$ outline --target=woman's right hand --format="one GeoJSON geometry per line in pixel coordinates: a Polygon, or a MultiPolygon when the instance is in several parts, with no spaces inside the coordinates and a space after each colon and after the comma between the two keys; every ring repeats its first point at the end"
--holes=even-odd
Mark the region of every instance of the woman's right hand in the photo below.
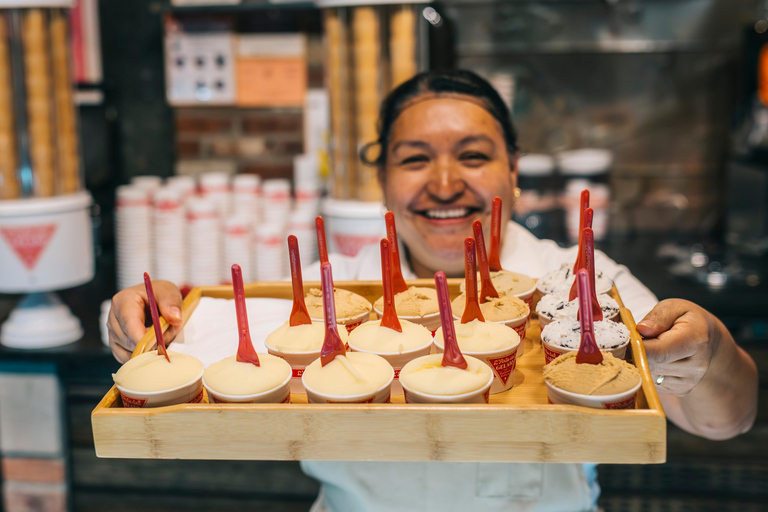
{"type": "MultiPolygon", "coordinates": [[[[107,323],[110,346],[114,356],[119,362],[123,363],[129,359],[138,341],[143,337],[147,330],[145,326],[146,321],[149,316],[149,304],[144,285],[140,284],[120,291],[113,298],[107,323]]],[[[152,281],[155,296],[160,313],[170,325],[164,334],[164,339],[166,343],[170,342],[181,329],[182,319],[182,296],[177,286],[168,281],[152,281]]]]}

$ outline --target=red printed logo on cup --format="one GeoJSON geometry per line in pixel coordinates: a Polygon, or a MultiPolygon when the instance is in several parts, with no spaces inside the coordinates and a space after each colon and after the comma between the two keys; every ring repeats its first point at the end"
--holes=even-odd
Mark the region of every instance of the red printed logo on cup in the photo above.
{"type": "Polygon", "coordinates": [[[37,263],[42,253],[50,241],[58,226],[57,224],[48,224],[44,225],[15,227],[6,227],[0,228],[0,233],[19,258],[24,266],[29,270],[33,270],[37,263]]]}
{"type": "Polygon", "coordinates": [[[489,403],[490,392],[490,388],[488,388],[485,392],[483,396],[483,398],[485,403],[489,403]]]}
{"type": "Polygon", "coordinates": [[[378,242],[378,235],[350,235],[333,233],[332,236],[334,243],[340,253],[347,256],[355,256],[361,248],[367,245],[378,242]]]}
{"type": "Polygon", "coordinates": [[[558,353],[553,351],[547,347],[543,345],[545,356],[545,364],[549,364],[561,354],[558,353]]]}
{"type": "Polygon", "coordinates": [[[504,357],[494,358],[488,358],[487,360],[494,369],[502,384],[506,385],[507,382],[512,372],[516,366],[516,351],[513,351],[512,353],[504,357]]]}
{"type": "Polygon", "coordinates": [[[526,332],[526,322],[524,322],[519,325],[514,327],[515,332],[520,336],[521,342],[525,338],[526,332]]]}
{"type": "Polygon", "coordinates": [[[394,369],[394,379],[399,379],[399,376],[401,369],[394,369]]]}
{"type": "Polygon", "coordinates": [[[123,406],[126,408],[142,408],[146,403],[148,399],[144,398],[136,398],[130,397],[121,393],[121,397],[123,402],[123,406]]]}
{"type": "Polygon", "coordinates": [[[291,396],[290,391],[289,391],[286,397],[281,403],[289,403],[290,401],[291,396]]]}
{"type": "Polygon", "coordinates": [[[197,396],[196,396],[187,402],[185,403],[198,403],[202,402],[204,394],[203,390],[201,387],[200,391],[197,396]]]}
{"type": "Polygon", "coordinates": [[[305,368],[293,368],[292,370],[292,374],[293,378],[301,378],[305,370],[305,368]]]}
{"type": "Polygon", "coordinates": [[[625,400],[617,402],[604,402],[603,405],[606,409],[635,409],[635,401],[636,395],[625,400]]]}

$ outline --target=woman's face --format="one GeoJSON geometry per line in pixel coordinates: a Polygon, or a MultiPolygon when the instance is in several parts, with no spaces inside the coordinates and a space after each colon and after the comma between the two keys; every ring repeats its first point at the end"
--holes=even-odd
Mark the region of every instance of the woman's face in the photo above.
{"type": "Polygon", "coordinates": [[[395,215],[398,234],[408,248],[414,270],[423,278],[438,270],[443,270],[449,275],[463,275],[464,262],[464,239],[472,234],[472,221],[481,220],[488,246],[492,200],[495,195],[503,199],[503,218],[510,218],[517,176],[511,164],[500,126],[488,111],[473,102],[456,98],[433,98],[418,102],[406,108],[395,121],[390,134],[383,185],[386,205],[395,215]]]}

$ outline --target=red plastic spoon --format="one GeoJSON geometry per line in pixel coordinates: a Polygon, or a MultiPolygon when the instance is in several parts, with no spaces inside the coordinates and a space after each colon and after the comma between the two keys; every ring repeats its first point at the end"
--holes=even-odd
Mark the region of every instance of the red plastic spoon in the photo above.
{"type": "Polygon", "coordinates": [[[462,324],[470,322],[476,319],[483,322],[485,321],[478,301],[477,278],[475,243],[473,238],[469,237],[465,239],[465,285],[466,295],[465,308],[460,321],[462,324]]]}
{"type": "MultiPolygon", "coordinates": [[[[576,363],[600,364],[603,358],[595,339],[593,320],[591,315],[580,315],[581,338],[579,348],[576,357],[576,363]]],[[[588,272],[584,269],[580,269],[576,275],[576,281],[578,285],[579,303],[579,309],[587,310],[590,306],[590,297],[591,293],[588,272]]]]}
{"type": "Polygon", "coordinates": [[[318,247],[319,259],[321,264],[328,262],[328,254],[326,238],[323,218],[320,216],[316,216],[316,228],[318,247]]]}
{"type": "Polygon", "coordinates": [[[394,300],[392,262],[392,258],[388,239],[381,239],[380,244],[382,269],[383,297],[384,307],[380,325],[394,330],[398,332],[402,332],[402,327],[397,316],[394,300]]]}
{"type": "Polygon", "coordinates": [[[490,271],[498,272],[502,270],[500,259],[500,238],[501,224],[502,202],[501,198],[497,196],[493,200],[492,205],[490,243],[488,258],[490,271]]]}
{"type": "MultiPolygon", "coordinates": [[[[584,236],[583,238],[584,229],[592,227],[593,213],[593,209],[588,207],[582,213],[582,219],[579,223],[584,225],[580,228],[578,240],[577,254],[573,270],[572,272],[574,276],[579,269],[584,268],[583,254],[584,250],[584,236]]],[[[575,298],[576,292],[576,284],[574,279],[570,293],[571,299],[575,298]]]]}
{"type": "Polygon", "coordinates": [[[163,333],[160,324],[158,310],[150,277],[145,271],[144,276],[145,287],[149,302],[151,316],[156,338],[156,342],[158,354],[164,355],[170,364],[170,359],[166,349],[163,337],[163,333]]]}
{"type": "Polygon", "coordinates": [[[293,299],[293,304],[289,319],[289,326],[308,325],[312,323],[305,303],[299,250],[297,237],[291,234],[288,238],[288,244],[292,283],[293,299]]]}
{"type": "Polygon", "coordinates": [[[587,215],[586,211],[589,207],[589,189],[585,189],[581,191],[579,216],[579,226],[578,237],[579,247],[573,269],[574,275],[580,268],[584,268],[581,262],[582,234],[585,227],[591,227],[592,219],[590,212],[589,223],[587,225],[586,215],[587,215]]]}
{"type": "Polygon", "coordinates": [[[323,367],[332,362],[339,355],[345,355],[346,351],[343,343],[338,333],[336,319],[333,281],[332,277],[331,264],[324,261],[321,265],[321,284],[323,300],[324,317],[325,325],[325,336],[323,345],[321,351],[321,363],[323,367]]]}
{"type": "MultiPolygon", "coordinates": [[[[591,294],[592,316],[594,321],[598,321],[603,320],[603,314],[597,298],[596,289],[594,250],[594,237],[592,228],[585,228],[583,235],[584,237],[584,251],[582,254],[582,261],[585,263],[583,269],[587,271],[589,278],[591,294]]],[[[576,296],[570,297],[569,295],[569,300],[573,300],[576,296]]],[[[578,310],[577,317],[580,313],[581,309],[578,310]]],[[[571,295],[574,291],[572,286],[571,295]]],[[[576,281],[573,282],[575,288],[576,281]]]]}
{"type": "Polygon", "coordinates": [[[450,298],[445,274],[441,270],[435,274],[435,281],[444,340],[444,351],[441,366],[445,367],[452,366],[461,369],[467,369],[468,365],[464,357],[459,348],[455,330],[450,298]]]}
{"type": "Polygon", "coordinates": [[[478,256],[481,279],[481,284],[480,303],[484,303],[488,297],[498,298],[499,295],[492,282],[490,275],[489,267],[482,229],[482,224],[479,220],[473,221],[473,230],[478,256]]]}
{"type": "Polygon", "coordinates": [[[392,279],[393,289],[395,294],[403,292],[408,290],[408,286],[403,277],[402,273],[397,234],[395,225],[394,214],[389,210],[385,215],[386,228],[387,232],[387,238],[390,246],[392,265],[392,279]]]}
{"type": "Polygon", "coordinates": [[[237,319],[239,335],[239,342],[236,360],[240,362],[252,363],[256,366],[260,366],[260,362],[251,340],[248,322],[244,288],[241,268],[238,264],[233,264],[231,270],[234,294],[234,299],[236,307],[237,319]]]}

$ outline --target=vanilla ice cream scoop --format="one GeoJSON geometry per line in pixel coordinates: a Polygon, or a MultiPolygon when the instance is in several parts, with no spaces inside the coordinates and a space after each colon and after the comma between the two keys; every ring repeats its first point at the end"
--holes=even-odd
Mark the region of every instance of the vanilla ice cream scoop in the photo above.
{"type": "Polygon", "coordinates": [[[269,354],[259,353],[260,366],[256,366],[251,363],[237,361],[236,355],[225,358],[209,366],[204,372],[203,376],[204,384],[218,393],[235,396],[252,395],[262,393],[277,388],[291,377],[292,372],[289,364],[281,358],[269,354]]]}
{"type": "Polygon", "coordinates": [[[152,392],[169,390],[185,385],[198,378],[203,371],[203,364],[196,358],[189,355],[168,350],[167,352],[170,362],[162,355],[155,351],[151,351],[134,357],[121,366],[117,372],[112,375],[115,383],[125,389],[138,392],[152,392]]]}
{"type": "Polygon", "coordinates": [[[400,373],[400,381],[404,387],[415,391],[432,395],[449,396],[461,395],[478,390],[489,384],[492,377],[492,370],[485,364],[472,356],[463,356],[467,363],[467,368],[463,369],[452,366],[442,366],[443,354],[432,354],[412,360],[403,367],[400,373]]]}

